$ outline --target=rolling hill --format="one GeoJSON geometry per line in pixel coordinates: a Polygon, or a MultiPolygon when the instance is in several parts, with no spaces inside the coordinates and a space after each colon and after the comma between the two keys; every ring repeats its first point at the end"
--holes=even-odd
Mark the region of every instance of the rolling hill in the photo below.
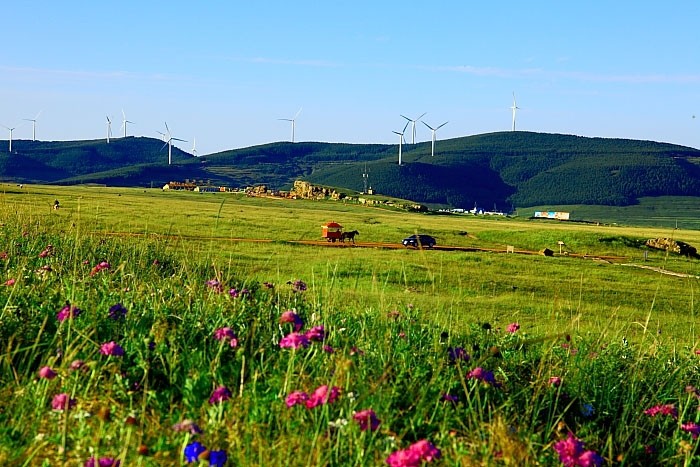
{"type": "Polygon", "coordinates": [[[167,151],[161,140],[141,137],[116,138],[108,144],[104,140],[59,142],[13,141],[13,153],[0,152],[0,178],[5,181],[59,184],[97,183],[118,186],[159,186],[171,180],[193,179],[231,186],[263,184],[279,189],[289,188],[295,179],[304,179],[314,183],[363,191],[363,173],[368,173],[369,184],[376,192],[428,204],[471,208],[475,205],[504,208],[551,204],[633,205],[641,197],[668,196],[700,196],[700,150],[666,143],[528,132],[500,132],[437,141],[435,157],[430,156],[430,142],[403,145],[403,165],[397,165],[398,145],[325,143],[311,142],[296,143],[280,142],[221,152],[198,158],[173,147],[173,165],[167,165],[167,151]]]}

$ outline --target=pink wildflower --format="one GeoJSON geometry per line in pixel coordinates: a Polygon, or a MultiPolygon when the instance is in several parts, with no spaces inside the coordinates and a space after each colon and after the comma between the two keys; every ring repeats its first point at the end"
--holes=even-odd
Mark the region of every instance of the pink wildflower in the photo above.
{"type": "Polygon", "coordinates": [[[83,311],[75,306],[68,303],[57,313],[57,321],[61,322],[67,319],[71,319],[78,316],[83,311]]]}
{"type": "Polygon", "coordinates": [[[497,387],[500,385],[496,380],[493,372],[484,369],[480,367],[476,367],[476,368],[472,370],[467,374],[467,378],[471,379],[475,379],[491,385],[497,387]]]}
{"type": "Polygon", "coordinates": [[[238,340],[236,335],[231,328],[227,327],[217,329],[214,333],[214,337],[216,340],[225,342],[228,341],[230,346],[234,348],[238,346],[238,340]]]}
{"type": "Polygon", "coordinates": [[[322,385],[315,390],[313,394],[311,394],[306,402],[307,408],[313,408],[320,405],[328,404],[332,403],[336,401],[340,393],[340,388],[333,386],[329,391],[329,387],[326,385],[322,385]]]}
{"type": "Polygon", "coordinates": [[[72,370],[77,370],[83,367],[84,366],[84,362],[82,360],[76,359],[70,364],[69,368],[72,370]]]}
{"type": "Polygon", "coordinates": [[[516,333],[520,328],[520,327],[519,323],[515,322],[516,323],[512,323],[507,326],[506,331],[509,333],[516,333]]]}
{"type": "Polygon", "coordinates": [[[214,291],[214,292],[219,293],[223,292],[223,286],[218,279],[212,279],[208,281],[206,281],[206,283],[207,287],[214,291]]]}
{"type": "Polygon", "coordinates": [[[54,379],[57,375],[57,374],[52,368],[48,366],[44,366],[38,371],[38,375],[40,378],[49,379],[49,380],[54,379]]]}
{"type": "Polygon", "coordinates": [[[16,280],[14,279],[9,279],[3,284],[6,286],[13,286],[16,282],[16,280]]]}
{"type": "Polygon", "coordinates": [[[90,273],[90,277],[95,275],[101,271],[106,269],[110,269],[110,267],[111,267],[109,263],[105,261],[102,261],[94,267],[92,269],[90,273]]]}
{"type": "Polygon", "coordinates": [[[423,462],[431,462],[441,457],[441,451],[430,442],[426,440],[420,440],[407,448],[407,449],[396,451],[389,456],[386,460],[387,464],[392,467],[417,467],[423,462]]]}
{"type": "Polygon", "coordinates": [[[368,409],[357,412],[353,415],[353,419],[358,422],[362,431],[366,431],[368,429],[371,431],[376,431],[380,424],[380,420],[376,417],[376,413],[371,409],[368,409]]]}
{"type": "Polygon", "coordinates": [[[75,406],[76,402],[75,399],[69,397],[69,395],[65,393],[59,393],[53,397],[51,404],[52,408],[57,411],[62,411],[67,410],[75,406]]]}
{"type": "Polygon", "coordinates": [[[584,443],[578,439],[570,432],[566,440],[561,440],[554,444],[553,449],[559,454],[559,460],[563,463],[565,467],[589,467],[602,465],[603,460],[598,454],[593,451],[584,451],[584,443]]]}
{"type": "Polygon", "coordinates": [[[118,357],[124,356],[124,349],[120,345],[113,341],[111,341],[101,345],[100,350],[100,354],[108,356],[120,356],[118,357]]]}
{"type": "Polygon", "coordinates": [[[561,377],[555,376],[551,376],[548,381],[551,386],[557,387],[561,385],[562,381],[561,377]]]}
{"type": "Polygon", "coordinates": [[[322,342],[325,338],[325,333],[324,326],[315,326],[309,330],[305,333],[306,337],[311,341],[322,342]]]}
{"type": "Polygon", "coordinates": [[[678,415],[678,411],[674,404],[665,404],[661,405],[657,405],[650,408],[644,411],[645,414],[653,417],[659,414],[667,416],[671,416],[672,418],[677,419],[678,415]]]}
{"type": "Polygon", "coordinates": [[[286,402],[287,407],[292,407],[298,404],[304,404],[308,401],[309,397],[307,393],[300,391],[294,391],[288,395],[285,402],[286,402]]]}
{"type": "Polygon", "coordinates": [[[693,439],[697,439],[700,435],[700,426],[696,423],[691,421],[691,422],[681,424],[681,429],[688,432],[692,434],[693,439]]]}
{"type": "Polygon", "coordinates": [[[695,352],[696,355],[700,355],[700,349],[696,349],[695,352]]]}
{"type": "Polygon", "coordinates": [[[323,348],[324,352],[331,354],[335,352],[335,350],[329,345],[324,345],[323,348]]]}
{"type": "Polygon", "coordinates": [[[49,244],[39,255],[40,258],[45,258],[53,253],[53,245],[49,244]]]}
{"type": "Polygon", "coordinates": [[[231,391],[225,386],[221,386],[215,389],[209,399],[209,403],[212,404],[220,403],[226,401],[230,399],[232,395],[231,391]]]}
{"type": "Polygon", "coordinates": [[[84,467],[120,467],[120,461],[110,457],[103,457],[96,460],[93,456],[85,462],[84,467]]]}
{"type": "Polygon", "coordinates": [[[289,323],[293,324],[294,331],[297,332],[301,330],[304,324],[302,318],[293,310],[288,310],[283,312],[279,319],[279,323],[281,324],[285,323],[289,323]]]}
{"type": "Polygon", "coordinates": [[[301,334],[296,332],[293,332],[288,335],[284,337],[280,340],[279,346],[282,348],[286,348],[297,349],[301,347],[307,348],[310,344],[309,338],[305,334],[301,334]]]}

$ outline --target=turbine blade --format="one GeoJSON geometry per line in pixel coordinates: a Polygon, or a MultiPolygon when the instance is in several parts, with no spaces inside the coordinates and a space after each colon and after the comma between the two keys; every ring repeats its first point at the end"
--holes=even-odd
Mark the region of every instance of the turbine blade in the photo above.
{"type": "Polygon", "coordinates": [[[448,123],[450,122],[444,122],[443,124],[439,125],[436,129],[436,130],[444,126],[448,123]]]}
{"type": "Polygon", "coordinates": [[[411,119],[403,115],[400,115],[400,116],[410,122],[411,120],[411,119]]]}
{"type": "Polygon", "coordinates": [[[424,113],[415,120],[417,121],[421,119],[421,118],[427,114],[427,112],[424,113]]]}
{"type": "Polygon", "coordinates": [[[409,124],[410,122],[411,124],[411,120],[409,119],[404,127],[403,131],[402,129],[402,135],[405,132],[409,124]]]}
{"type": "Polygon", "coordinates": [[[303,107],[300,107],[299,111],[296,113],[294,119],[296,119],[302,111],[303,107]]]}
{"type": "Polygon", "coordinates": [[[429,129],[434,131],[435,130],[440,127],[435,128],[435,129],[431,127],[431,126],[424,122],[421,123],[424,123],[425,126],[429,128],[429,129]]]}

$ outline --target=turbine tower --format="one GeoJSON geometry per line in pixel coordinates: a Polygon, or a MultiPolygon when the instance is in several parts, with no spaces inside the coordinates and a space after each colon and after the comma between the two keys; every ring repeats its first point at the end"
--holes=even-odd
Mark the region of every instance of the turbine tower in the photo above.
{"type": "Polygon", "coordinates": [[[406,129],[408,125],[408,121],[407,123],[402,131],[402,132],[393,131],[393,133],[399,135],[399,142],[398,161],[398,165],[401,166],[402,164],[402,144],[404,140],[404,134],[406,129]]]}
{"type": "Polygon", "coordinates": [[[516,106],[516,101],[514,91],[513,94],[513,104],[511,108],[512,112],[512,131],[516,131],[516,111],[520,108],[516,106]]]}
{"type": "Polygon", "coordinates": [[[295,141],[295,122],[297,117],[298,117],[302,110],[302,108],[300,108],[296,115],[291,119],[281,118],[277,120],[287,121],[291,122],[292,132],[291,142],[294,143],[295,141]]]}
{"type": "Polygon", "coordinates": [[[107,142],[109,145],[111,134],[112,136],[111,127],[111,120],[108,115],[107,117],[106,115],[107,127],[107,142]]]}
{"type": "Polygon", "coordinates": [[[193,146],[191,152],[193,155],[197,156],[198,152],[196,149],[196,137],[194,137],[193,140],[193,146]]]}
{"type": "Polygon", "coordinates": [[[9,152],[12,153],[12,148],[13,132],[16,127],[13,127],[11,128],[3,125],[3,127],[9,130],[9,152]]]}
{"type": "Polygon", "coordinates": [[[134,122],[127,120],[124,110],[122,109],[123,118],[122,123],[122,125],[121,129],[123,129],[123,137],[126,138],[127,136],[127,124],[132,123],[130,124],[134,124],[134,122]]]}
{"type": "Polygon", "coordinates": [[[41,111],[32,119],[25,119],[23,120],[32,122],[33,126],[33,132],[32,141],[36,141],[36,123],[42,111],[41,111]]]}
{"type": "Polygon", "coordinates": [[[168,127],[167,122],[165,122],[166,132],[164,135],[164,138],[167,134],[167,140],[161,149],[167,145],[168,147],[168,165],[171,165],[172,159],[172,141],[177,141],[186,142],[186,140],[181,139],[173,137],[168,127]]]}
{"type": "Polygon", "coordinates": [[[436,138],[436,131],[448,123],[449,122],[446,122],[440,125],[435,128],[431,127],[431,126],[424,122],[421,122],[425,125],[431,130],[432,134],[431,156],[432,157],[434,157],[434,150],[436,138]]]}
{"type": "Polygon", "coordinates": [[[412,143],[410,144],[415,144],[416,130],[416,122],[421,120],[420,119],[428,113],[424,113],[415,119],[411,119],[403,115],[400,116],[407,120],[407,124],[411,122],[412,128],[412,143]]]}

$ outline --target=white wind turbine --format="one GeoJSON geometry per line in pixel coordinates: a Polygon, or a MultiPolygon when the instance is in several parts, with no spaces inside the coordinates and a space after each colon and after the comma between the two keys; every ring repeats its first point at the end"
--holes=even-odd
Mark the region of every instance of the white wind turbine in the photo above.
{"type": "Polygon", "coordinates": [[[416,130],[416,122],[421,120],[420,119],[428,113],[424,113],[415,119],[411,119],[403,115],[400,116],[407,120],[407,124],[411,122],[412,128],[412,143],[410,144],[415,144],[416,130]]]}
{"type": "Polygon", "coordinates": [[[296,115],[291,119],[281,118],[277,120],[287,121],[291,122],[292,131],[292,135],[291,142],[294,143],[295,141],[295,122],[297,117],[298,117],[302,110],[302,108],[300,108],[296,115]]]}
{"type": "Polygon", "coordinates": [[[408,121],[407,123],[402,131],[403,132],[391,131],[394,133],[398,135],[399,135],[399,141],[398,160],[398,166],[402,165],[402,144],[404,140],[404,135],[405,131],[408,126],[408,121]]]}
{"type": "Polygon", "coordinates": [[[421,122],[425,125],[431,130],[432,134],[432,136],[431,157],[434,157],[434,150],[436,138],[436,131],[448,123],[449,122],[446,122],[440,125],[435,128],[431,127],[431,126],[424,122],[421,122]]]}
{"type": "Polygon", "coordinates": [[[32,122],[33,126],[33,132],[32,141],[36,141],[36,123],[39,117],[43,110],[40,110],[38,114],[32,119],[25,119],[23,120],[32,122]]]}
{"type": "Polygon", "coordinates": [[[127,124],[132,123],[130,124],[134,124],[134,122],[127,120],[124,110],[122,109],[123,118],[122,123],[122,125],[121,129],[123,129],[123,137],[126,138],[127,136],[127,124]]]}
{"type": "Polygon", "coordinates": [[[168,127],[167,122],[165,122],[166,131],[167,133],[163,136],[167,135],[167,140],[163,146],[164,148],[166,144],[168,147],[168,165],[171,165],[172,159],[172,141],[177,141],[186,142],[186,140],[181,139],[173,137],[168,127]]]}
{"type": "Polygon", "coordinates": [[[198,152],[196,149],[196,137],[194,137],[193,140],[193,144],[191,152],[193,155],[197,156],[198,152]]]}
{"type": "Polygon", "coordinates": [[[107,126],[107,142],[109,145],[111,134],[112,136],[111,127],[111,120],[109,116],[106,116],[107,126]]]}
{"type": "Polygon", "coordinates": [[[512,131],[516,131],[516,111],[520,109],[517,107],[516,102],[515,95],[513,91],[513,104],[511,108],[512,112],[512,131]]]}
{"type": "Polygon", "coordinates": [[[9,130],[9,152],[12,153],[12,148],[13,132],[16,127],[12,127],[12,128],[2,125],[2,126],[8,130],[9,130]]]}

